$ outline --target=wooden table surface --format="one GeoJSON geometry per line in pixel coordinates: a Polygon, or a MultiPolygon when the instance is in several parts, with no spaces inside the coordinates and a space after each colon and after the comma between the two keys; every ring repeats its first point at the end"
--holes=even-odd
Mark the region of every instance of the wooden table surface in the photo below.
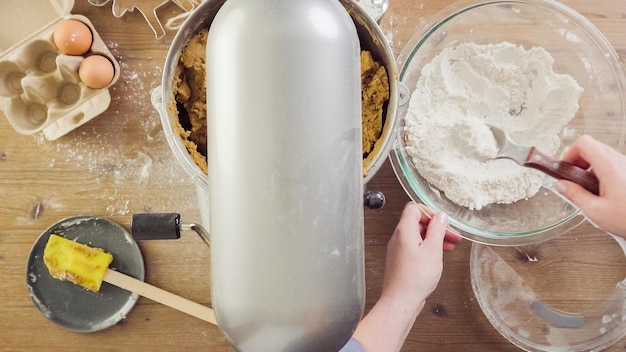
{"type": "MultiPolygon", "coordinates": [[[[129,228],[132,214],[144,212],[180,212],[184,221],[200,221],[194,186],[174,158],[166,142],[157,112],[150,103],[150,91],[159,85],[165,58],[173,32],[158,40],[138,10],[118,18],[112,16],[111,3],[95,8],[85,0],[77,0],[71,13],[87,16],[119,62],[121,69],[120,78],[111,89],[112,101],[108,111],[56,141],[48,141],[40,134],[25,136],[17,134],[5,119],[0,122],[0,351],[60,351],[75,350],[120,351],[132,349],[138,351],[233,351],[217,327],[141,297],[133,310],[117,325],[96,333],[77,333],[68,331],[50,322],[34,305],[26,286],[25,267],[31,247],[41,233],[60,219],[81,214],[103,216],[129,228]]],[[[457,250],[446,255],[442,280],[415,324],[404,346],[403,351],[518,351],[493,328],[478,305],[471,287],[469,268],[470,241],[463,241],[457,250]]],[[[194,233],[185,232],[180,240],[172,241],[139,241],[146,267],[146,281],[205,305],[210,305],[210,251],[194,233]]],[[[386,243],[397,222],[402,207],[409,200],[387,162],[370,184],[370,188],[383,191],[388,201],[382,210],[365,210],[365,221],[367,310],[373,305],[381,291],[386,243]]],[[[601,30],[623,58],[626,54],[626,3],[622,0],[568,0],[563,2],[583,14],[601,30]]],[[[392,0],[390,12],[383,21],[384,30],[393,36],[391,43],[396,55],[409,38],[414,28],[453,0],[392,0]]],[[[163,20],[180,13],[178,7],[170,3],[159,8],[157,13],[163,20]]],[[[617,352],[626,349],[626,338],[608,349],[617,352]]]]}

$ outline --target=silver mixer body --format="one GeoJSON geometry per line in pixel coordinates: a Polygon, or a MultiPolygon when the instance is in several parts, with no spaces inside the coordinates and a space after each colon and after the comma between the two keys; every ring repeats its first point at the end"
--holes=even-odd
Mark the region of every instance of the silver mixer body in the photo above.
{"type": "Polygon", "coordinates": [[[363,213],[363,185],[361,139],[360,45],[354,23],[339,0],[227,0],[216,14],[210,29],[207,45],[207,98],[212,300],[220,328],[236,349],[242,351],[337,351],[347,342],[361,317],[364,305],[363,213]]]}

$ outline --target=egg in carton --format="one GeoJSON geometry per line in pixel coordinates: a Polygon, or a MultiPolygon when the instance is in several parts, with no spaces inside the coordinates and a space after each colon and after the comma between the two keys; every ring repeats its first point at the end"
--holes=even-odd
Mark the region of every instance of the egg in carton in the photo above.
{"type": "Polygon", "coordinates": [[[119,65],[87,17],[70,13],[74,0],[2,0],[0,4],[0,13],[6,14],[0,26],[0,115],[4,116],[18,133],[28,135],[42,132],[48,140],[57,139],[94,118],[108,108],[111,98],[108,88],[116,82],[120,73],[119,65]]]}

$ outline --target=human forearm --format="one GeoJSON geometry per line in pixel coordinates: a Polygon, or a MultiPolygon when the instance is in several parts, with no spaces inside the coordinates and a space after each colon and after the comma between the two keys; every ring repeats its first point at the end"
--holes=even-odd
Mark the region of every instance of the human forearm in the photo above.
{"type": "Polygon", "coordinates": [[[396,352],[400,350],[418,315],[423,308],[427,297],[432,293],[440,279],[443,267],[443,257],[444,243],[448,237],[448,248],[452,250],[459,237],[447,236],[447,216],[442,213],[423,214],[414,203],[408,203],[402,213],[400,220],[387,245],[387,256],[385,268],[385,277],[381,297],[359,324],[353,337],[360,342],[366,352],[396,352]]]}
{"type": "Polygon", "coordinates": [[[363,319],[357,328],[354,336],[363,346],[367,352],[396,352],[400,350],[414,323],[417,317],[424,305],[424,301],[412,307],[404,302],[393,299],[388,299],[382,296],[370,311],[363,319]]]}

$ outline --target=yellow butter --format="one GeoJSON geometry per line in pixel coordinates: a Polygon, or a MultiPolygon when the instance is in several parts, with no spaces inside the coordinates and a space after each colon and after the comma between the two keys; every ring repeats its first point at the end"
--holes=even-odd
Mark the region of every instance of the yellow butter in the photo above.
{"type": "Polygon", "coordinates": [[[50,273],[53,277],[65,281],[69,281],[93,291],[99,291],[104,275],[113,258],[111,254],[104,252],[102,249],[90,247],[54,234],[51,234],[44,250],[44,262],[50,273]]]}

